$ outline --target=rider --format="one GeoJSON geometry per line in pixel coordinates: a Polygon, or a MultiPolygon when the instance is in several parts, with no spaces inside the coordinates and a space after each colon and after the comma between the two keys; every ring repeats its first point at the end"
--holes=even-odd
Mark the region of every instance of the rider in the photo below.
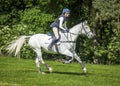
{"type": "Polygon", "coordinates": [[[57,18],[57,20],[53,22],[51,25],[49,26],[52,27],[52,30],[53,30],[55,37],[55,39],[50,43],[50,45],[48,46],[48,49],[51,49],[54,43],[56,43],[59,44],[60,42],[59,42],[59,39],[60,39],[60,34],[59,34],[59,31],[60,29],[66,32],[69,32],[69,31],[66,25],[66,18],[69,17],[70,11],[68,8],[64,8],[61,15],[57,18]],[[58,43],[57,43],[58,42],[58,43]]]}

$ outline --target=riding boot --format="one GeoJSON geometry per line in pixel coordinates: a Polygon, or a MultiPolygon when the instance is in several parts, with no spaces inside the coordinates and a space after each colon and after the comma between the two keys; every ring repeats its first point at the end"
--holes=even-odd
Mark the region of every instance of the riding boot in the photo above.
{"type": "Polygon", "coordinates": [[[56,43],[57,43],[58,39],[56,39],[52,40],[52,41],[48,47],[48,50],[51,50],[53,45],[56,43]]]}

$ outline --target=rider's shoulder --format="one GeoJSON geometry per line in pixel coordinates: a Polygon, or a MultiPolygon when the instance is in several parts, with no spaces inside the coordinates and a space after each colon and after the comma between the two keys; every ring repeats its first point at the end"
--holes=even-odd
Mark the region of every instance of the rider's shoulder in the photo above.
{"type": "Polygon", "coordinates": [[[64,18],[66,17],[64,15],[60,15],[59,18],[61,17],[64,18]]]}
{"type": "Polygon", "coordinates": [[[65,18],[65,16],[64,15],[60,15],[59,18],[60,20],[64,20],[65,18]]]}
{"type": "Polygon", "coordinates": [[[59,17],[59,20],[64,20],[64,17],[59,17]]]}

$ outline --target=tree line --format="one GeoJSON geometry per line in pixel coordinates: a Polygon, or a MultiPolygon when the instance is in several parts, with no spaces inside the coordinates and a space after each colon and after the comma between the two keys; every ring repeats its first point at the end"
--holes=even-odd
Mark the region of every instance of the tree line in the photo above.
{"type": "MultiPolygon", "coordinates": [[[[82,59],[86,61],[86,62],[95,63],[111,64],[120,63],[120,1],[118,0],[0,0],[0,55],[7,55],[5,48],[11,41],[16,39],[17,38],[22,35],[31,35],[39,33],[46,33],[51,30],[50,25],[61,13],[63,8],[67,7],[71,10],[71,14],[67,24],[69,28],[85,20],[87,20],[91,29],[93,32],[95,36],[93,39],[89,39],[86,37],[82,35],[80,35],[77,41],[77,47],[76,52],[77,50],[78,55],[80,55],[82,59]]],[[[21,52],[21,57],[24,58],[35,58],[35,55],[33,51],[29,48],[27,44],[25,44],[21,52]]],[[[45,54],[46,58],[51,56],[49,54],[45,54]]]]}

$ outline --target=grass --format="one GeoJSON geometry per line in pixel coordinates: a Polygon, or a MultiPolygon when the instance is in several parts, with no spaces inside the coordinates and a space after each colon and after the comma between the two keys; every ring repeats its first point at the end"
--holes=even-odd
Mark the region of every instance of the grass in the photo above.
{"type": "Polygon", "coordinates": [[[44,61],[47,63],[53,68],[53,73],[47,73],[46,70],[42,65],[42,68],[45,73],[46,71],[46,74],[44,75],[39,74],[36,69],[35,65],[34,60],[22,59],[18,59],[10,57],[0,57],[0,86],[119,86],[120,84],[120,65],[102,65],[86,64],[87,67],[89,72],[88,73],[87,75],[83,74],[80,66],[78,63],[64,64],[59,62],[51,61],[44,61]]]}

